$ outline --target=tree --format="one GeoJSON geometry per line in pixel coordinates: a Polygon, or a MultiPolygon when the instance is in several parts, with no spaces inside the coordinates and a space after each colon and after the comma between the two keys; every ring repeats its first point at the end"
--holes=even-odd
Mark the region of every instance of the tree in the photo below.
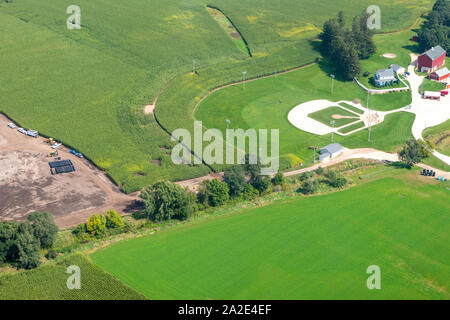
{"type": "Polygon", "coordinates": [[[15,245],[15,241],[18,231],[20,224],[16,222],[12,221],[10,222],[0,222],[0,264],[7,261],[12,261],[16,260],[18,255],[17,248],[15,245]]]}
{"type": "Polygon", "coordinates": [[[106,213],[106,226],[108,229],[112,229],[123,228],[125,224],[124,223],[122,216],[118,214],[115,210],[108,210],[106,213]]]}
{"type": "Polygon", "coordinates": [[[87,232],[91,234],[92,236],[101,237],[106,233],[106,219],[104,215],[100,214],[95,214],[88,218],[88,219],[86,223],[86,228],[87,232]]]}
{"type": "Polygon", "coordinates": [[[240,165],[234,165],[236,166],[228,167],[224,172],[224,182],[228,185],[229,191],[229,193],[231,197],[235,197],[239,196],[242,191],[244,190],[245,186],[247,183],[245,179],[245,173],[243,167],[240,165]]]}
{"type": "Polygon", "coordinates": [[[279,172],[273,177],[272,181],[273,185],[283,185],[285,181],[285,178],[283,173],[281,172],[279,172]]]}
{"type": "Polygon", "coordinates": [[[259,191],[259,193],[263,193],[266,191],[267,191],[271,184],[271,180],[269,176],[263,176],[259,175],[253,180],[252,185],[255,189],[259,191]]]}
{"type": "Polygon", "coordinates": [[[30,224],[27,222],[20,224],[18,229],[18,233],[14,244],[17,249],[17,261],[19,262],[19,266],[26,269],[31,269],[36,267],[40,265],[40,257],[39,253],[40,249],[40,240],[33,236],[33,230],[30,224]]]}
{"type": "Polygon", "coordinates": [[[242,190],[241,197],[242,199],[247,201],[255,199],[259,194],[258,190],[257,190],[250,184],[246,184],[243,191],[242,190]]]}
{"type": "Polygon", "coordinates": [[[427,19],[423,24],[420,31],[418,32],[419,40],[419,48],[422,52],[427,50],[435,46],[440,45],[443,49],[447,51],[448,56],[450,49],[450,1],[446,0],[438,0],[434,5],[432,10],[426,18],[427,19]]]}
{"type": "Polygon", "coordinates": [[[255,155],[251,154],[246,154],[245,158],[244,159],[244,171],[250,176],[250,180],[254,180],[256,176],[260,175],[261,169],[260,159],[255,155]]]}
{"type": "Polygon", "coordinates": [[[160,181],[142,191],[141,196],[144,200],[145,208],[145,215],[151,220],[160,222],[173,219],[184,220],[188,218],[196,209],[195,194],[194,194],[171,182],[165,181],[160,181]]]}
{"type": "Polygon", "coordinates": [[[418,141],[414,139],[409,139],[411,140],[407,141],[402,149],[399,153],[399,157],[406,165],[410,167],[428,157],[430,153],[427,148],[427,144],[422,140],[418,141]]]}
{"type": "Polygon", "coordinates": [[[55,223],[52,215],[48,213],[40,212],[33,212],[27,217],[27,221],[29,221],[32,227],[33,232],[34,236],[40,241],[40,246],[43,248],[50,248],[53,244],[57,236],[58,228],[55,223]]]}
{"type": "Polygon", "coordinates": [[[318,186],[318,185],[316,181],[317,180],[309,179],[302,183],[302,185],[299,191],[304,194],[313,194],[317,192],[318,186]]]}
{"type": "Polygon", "coordinates": [[[214,179],[205,182],[205,193],[208,204],[214,207],[223,205],[224,204],[229,200],[229,189],[227,184],[216,179],[214,179]]]}

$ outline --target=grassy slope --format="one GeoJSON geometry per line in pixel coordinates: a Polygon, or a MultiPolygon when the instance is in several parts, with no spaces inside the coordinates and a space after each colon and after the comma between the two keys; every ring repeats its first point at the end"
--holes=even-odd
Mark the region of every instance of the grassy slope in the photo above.
{"type": "MultiPolygon", "coordinates": [[[[132,191],[159,178],[181,179],[202,174],[207,168],[199,167],[173,166],[167,154],[159,147],[170,147],[171,143],[150,116],[142,115],[142,107],[152,101],[158,92],[173,76],[183,74],[174,80],[173,90],[168,90],[173,99],[162,98],[158,112],[165,127],[174,129],[177,123],[186,126],[192,109],[193,99],[216,85],[239,79],[243,68],[248,69],[250,77],[312,61],[317,56],[305,39],[318,34],[314,26],[311,31],[309,22],[317,26],[337,11],[331,8],[349,10],[349,15],[355,14],[363,9],[368,3],[347,0],[339,5],[332,1],[320,4],[328,8],[317,15],[317,4],[285,0],[282,5],[269,2],[215,1],[228,14],[254,46],[253,50],[261,58],[237,63],[245,56],[207,13],[204,0],[179,3],[174,0],[165,1],[163,6],[160,1],[81,0],[76,3],[82,8],[82,31],[68,31],[65,27],[66,14],[63,9],[72,3],[68,1],[50,0],[43,3],[30,0],[18,0],[10,4],[0,3],[0,24],[4,41],[9,44],[1,47],[2,55],[9,58],[0,61],[2,85],[0,89],[0,110],[8,114],[23,126],[35,128],[46,135],[52,136],[78,149],[107,171],[117,183],[123,183],[124,190],[132,191]],[[196,59],[202,78],[198,83],[184,73],[191,69],[192,59],[196,59]],[[151,159],[162,158],[162,168],[149,164],[151,159]],[[182,121],[174,121],[174,114],[180,117],[182,121]],[[172,94],[185,88],[184,93],[172,94]],[[306,20],[299,24],[299,16],[306,20]],[[258,16],[257,21],[249,16],[258,16]],[[280,13],[284,18],[280,24],[280,13]]],[[[397,28],[409,25],[414,17],[431,5],[417,1],[389,5],[386,0],[381,7],[386,9],[384,28],[397,28]]]]}
{"type": "Polygon", "coordinates": [[[92,300],[127,300],[146,299],[142,295],[124,284],[112,276],[106,273],[100,268],[89,261],[87,258],[80,254],[75,254],[55,264],[42,265],[36,269],[15,274],[0,276],[0,300],[92,300]],[[81,290],[71,290],[67,289],[66,283],[70,274],[66,274],[67,266],[76,265],[80,267],[81,277],[81,290]]]}
{"type": "Polygon", "coordinates": [[[385,168],[385,171],[395,171],[396,178],[385,178],[341,192],[315,197],[304,197],[259,208],[244,211],[239,214],[220,217],[207,222],[184,226],[171,231],[117,243],[92,255],[93,261],[148,297],[156,299],[441,299],[449,299],[450,265],[447,225],[448,217],[443,213],[448,206],[449,192],[445,185],[417,178],[417,172],[406,173],[402,170],[385,168]],[[373,263],[381,267],[382,291],[366,289],[366,268],[373,263]]]}

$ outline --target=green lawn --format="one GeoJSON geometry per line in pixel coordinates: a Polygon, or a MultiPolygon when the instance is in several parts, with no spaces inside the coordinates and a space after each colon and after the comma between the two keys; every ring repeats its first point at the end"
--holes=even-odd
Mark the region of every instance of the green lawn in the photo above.
{"type": "Polygon", "coordinates": [[[346,133],[351,132],[357,129],[364,127],[365,125],[363,121],[360,121],[356,123],[343,128],[338,130],[341,133],[346,133]]]}
{"type": "Polygon", "coordinates": [[[445,87],[442,83],[425,78],[419,89],[420,92],[429,91],[441,91],[445,89],[445,87]]]}
{"type": "Polygon", "coordinates": [[[80,254],[75,254],[55,264],[48,264],[29,271],[22,271],[18,273],[5,275],[0,275],[0,300],[136,300],[145,299],[145,297],[112,276],[106,273],[100,268],[92,263],[84,256],[80,254]],[[73,265],[80,266],[81,280],[81,290],[68,290],[66,283],[68,278],[71,274],[66,273],[67,267],[73,265]]]}
{"type": "Polygon", "coordinates": [[[345,108],[347,108],[347,109],[359,114],[363,114],[364,112],[364,111],[358,108],[352,106],[347,103],[341,102],[343,103],[339,103],[339,105],[345,108]]]}
{"type": "Polygon", "coordinates": [[[353,113],[347,111],[339,107],[330,107],[310,114],[307,116],[318,121],[331,127],[331,121],[335,121],[334,127],[339,127],[349,123],[357,121],[359,118],[359,116],[353,113]],[[347,118],[335,119],[331,117],[334,115],[338,115],[348,117],[352,118],[347,118]]]}
{"type": "Polygon", "coordinates": [[[450,119],[441,124],[425,129],[423,133],[423,137],[431,140],[435,144],[436,150],[446,155],[450,156],[450,119]]]}
{"type": "Polygon", "coordinates": [[[385,167],[381,171],[373,172],[371,176],[386,172],[394,176],[366,183],[346,191],[313,197],[299,197],[292,200],[243,211],[238,214],[217,217],[203,222],[184,225],[169,231],[116,243],[91,255],[94,262],[130,286],[152,299],[450,299],[450,270],[448,216],[450,191],[447,183],[438,183],[434,180],[419,178],[418,172],[385,167]],[[366,268],[371,265],[378,265],[381,269],[381,290],[368,290],[366,268]]]}

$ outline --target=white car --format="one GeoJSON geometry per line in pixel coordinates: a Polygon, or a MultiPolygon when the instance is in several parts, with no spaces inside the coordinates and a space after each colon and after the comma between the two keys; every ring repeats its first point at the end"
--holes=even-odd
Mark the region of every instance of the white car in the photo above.
{"type": "Polygon", "coordinates": [[[55,149],[61,146],[63,144],[61,143],[55,143],[50,147],[53,149],[55,149]]]}
{"type": "Polygon", "coordinates": [[[8,126],[8,127],[12,129],[16,128],[16,127],[13,123],[9,123],[8,126]]]}
{"type": "Polygon", "coordinates": [[[26,135],[27,133],[27,131],[26,130],[22,128],[18,128],[18,131],[21,133],[26,135]]]}

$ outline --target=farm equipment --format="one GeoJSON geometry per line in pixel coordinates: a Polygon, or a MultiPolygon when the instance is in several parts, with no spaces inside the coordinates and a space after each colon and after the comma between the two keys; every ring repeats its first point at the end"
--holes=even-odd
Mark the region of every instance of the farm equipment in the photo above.
{"type": "Polygon", "coordinates": [[[45,142],[50,145],[53,145],[55,142],[56,141],[52,138],[48,138],[45,142]]]}
{"type": "Polygon", "coordinates": [[[59,153],[57,150],[53,150],[46,156],[49,157],[57,157],[59,153]]]}

